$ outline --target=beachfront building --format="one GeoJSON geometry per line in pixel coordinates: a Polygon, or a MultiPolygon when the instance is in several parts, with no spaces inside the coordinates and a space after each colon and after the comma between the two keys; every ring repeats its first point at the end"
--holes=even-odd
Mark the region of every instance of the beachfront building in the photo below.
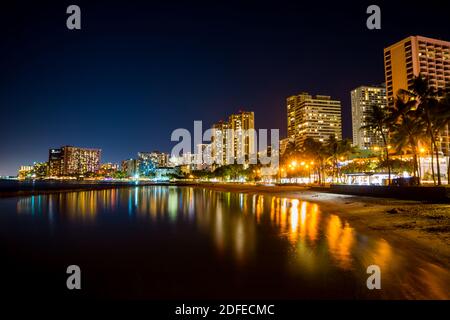
{"type": "Polygon", "coordinates": [[[210,170],[212,167],[212,144],[206,144],[202,143],[197,145],[197,151],[195,155],[195,158],[196,170],[210,170]]]}
{"type": "MultiPolygon", "coordinates": [[[[430,85],[436,89],[442,89],[450,87],[450,42],[421,36],[410,36],[384,49],[384,59],[387,101],[388,107],[393,107],[399,90],[404,89],[408,90],[412,88],[414,78],[420,75],[428,78],[430,85]]],[[[450,140],[449,127],[441,132],[440,143],[442,152],[448,156],[450,152],[450,140]]]]}
{"type": "Polygon", "coordinates": [[[249,162],[251,156],[256,156],[256,151],[254,129],[255,129],[254,120],[254,112],[240,111],[239,113],[230,115],[229,118],[229,122],[232,134],[232,148],[234,160],[235,163],[242,163],[241,160],[245,163],[249,162]]]}
{"type": "Polygon", "coordinates": [[[68,176],[83,175],[87,173],[94,173],[98,171],[100,167],[101,149],[87,148],[83,148],[71,146],[64,146],[58,149],[49,149],[49,172],[51,176],[68,176]]]}
{"type": "Polygon", "coordinates": [[[286,99],[287,107],[287,137],[295,142],[296,148],[301,148],[304,141],[308,138],[312,138],[322,142],[326,141],[332,134],[338,140],[342,139],[341,103],[339,100],[333,100],[330,96],[320,95],[313,96],[305,92],[291,96],[286,99]]]}
{"type": "Polygon", "coordinates": [[[222,120],[212,125],[212,136],[211,140],[212,150],[212,155],[214,164],[218,166],[230,164],[232,155],[231,146],[232,137],[229,123],[222,120]]]}
{"type": "Polygon", "coordinates": [[[239,162],[248,163],[251,156],[256,156],[256,145],[254,133],[255,125],[254,116],[254,112],[244,111],[240,111],[239,113],[230,115],[227,121],[220,121],[212,126],[211,152],[213,161],[216,166],[226,165],[239,162]]]}
{"type": "Polygon", "coordinates": [[[353,145],[361,149],[365,150],[383,146],[383,140],[380,133],[366,128],[361,130],[363,126],[367,125],[367,121],[373,106],[378,106],[381,108],[386,108],[386,90],[384,86],[361,86],[351,91],[352,128],[353,134],[353,145]]]}
{"type": "Polygon", "coordinates": [[[168,167],[169,158],[168,154],[163,153],[158,151],[153,151],[151,152],[138,152],[138,158],[139,174],[146,176],[154,174],[156,168],[161,167],[168,167]]]}
{"type": "Polygon", "coordinates": [[[169,155],[165,153],[157,151],[154,151],[150,152],[138,152],[138,158],[140,161],[153,163],[155,167],[167,167],[168,165],[169,159],[169,155]]]}

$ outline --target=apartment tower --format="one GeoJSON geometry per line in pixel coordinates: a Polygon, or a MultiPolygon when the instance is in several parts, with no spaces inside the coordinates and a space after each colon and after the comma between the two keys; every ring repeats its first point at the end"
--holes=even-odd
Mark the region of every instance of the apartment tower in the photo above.
{"type": "Polygon", "coordinates": [[[295,141],[296,148],[301,148],[304,141],[308,138],[313,138],[324,143],[332,134],[337,139],[342,139],[341,101],[333,100],[330,96],[320,95],[313,96],[305,92],[287,98],[287,131],[288,138],[295,141]]]}
{"type": "Polygon", "coordinates": [[[381,134],[369,129],[360,129],[367,124],[367,119],[374,105],[382,108],[386,108],[386,88],[384,86],[361,86],[351,91],[352,122],[353,140],[353,145],[361,149],[370,149],[374,147],[378,147],[383,145],[381,134]]]}
{"type": "MultiPolygon", "coordinates": [[[[393,106],[397,95],[400,89],[411,89],[414,78],[420,75],[428,78],[430,85],[436,89],[450,88],[450,42],[419,36],[410,36],[384,49],[384,58],[387,102],[389,107],[393,106]]],[[[449,132],[448,128],[441,133],[441,147],[444,154],[449,155],[449,132]]]]}

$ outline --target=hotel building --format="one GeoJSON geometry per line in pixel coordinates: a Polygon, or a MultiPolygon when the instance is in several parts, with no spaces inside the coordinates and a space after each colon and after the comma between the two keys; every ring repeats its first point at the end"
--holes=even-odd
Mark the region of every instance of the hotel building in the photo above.
{"type": "Polygon", "coordinates": [[[138,158],[140,161],[151,162],[153,163],[155,167],[168,167],[169,155],[165,153],[157,151],[153,151],[151,152],[138,152],[138,158]]]}
{"type": "Polygon", "coordinates": [[[232,130],[233,139],[232,143],[233,147],[233,155],[236,163],[239,159],[243,159],[245,163],[247,163],[251,155],[256,156],[255,140],[254,129],[255,129],[254,122],[254,112],[249,112],[241,111],[237,114],[230,115],[229,119],[229,123],[232,130]]]}
{"type": "Polygon", "coordinates": [[[371,149],[371,148],[384,145],[380,134],[368,129],[360,129],[367,124],[366,120],[372,110],[372,106],[378,106],[382,108],[386,108],[386,90],[384,86],[361,86],[351,91],[352,122],[353,140],[353,145],[361,149],[371,149]]]}
{"type": "Polygon", "coordinates": [[[287,137],[295,142],[296,148],[301,148],[304,141],[308,138],[313,138],[322,142],[326,141],[330,135],[334,135],[338,140],[342,139],[341,105],[340,101],[331,99],[330,96],[319,95],[313,96],[305,92],[287,98],[287,137]]]}
{"type": "Polygon", "coordinates": [[[58,149],[49,149],[49,172],[51,176],[62,176],[81,175],[90,172],[97,172],[100,167],[101,149],[80,148],[71,146],[65,146],[58,149]]]}
{"type": "Polygon", "coordinates": [[[229,123],[225,121],[220,121],[212,126],[212,139],[211,137],[212,153],[213,163],[217,165],[226,165],[232,163],[232,153],[231,144],[232,136],[229,123]]]}
{"type": "Polygon", "coordinates": [[[239,111],[239,113],[230,115],[228,121],[220,121],[212,126],[212,135],[211,144],[213,161],[218,165],[225,165],[235,163],[241,160],[245,163],[247,163],[251,155],[256,155],[256,149],[254,131],[255,127],[254,122],[254,112],[239,111]]]}
{"type": "MultiPolygon", "coordinates": [[[[419,74],[428,78],[430,85],[436,89],[450,87],[450,42],[419,36],[410,36],[384,49],[384,58],[387,99],[388,106],[391,107],[395,104],[395,98],[400,89],[411,89],[415,77],[419,76],[419,74]]],[[[441,142],[442,150],[445,154],[449,155],[449,132],[447,128],[441,135],[441,142]]]]}
{"type": "Polygon", "coordinates": [[[197,151],[195,155],[195,158],[196,170],[204,170],[211,169],[212,161],[212,144],[206,144],[202,143],[197,145],[197,151]]]}

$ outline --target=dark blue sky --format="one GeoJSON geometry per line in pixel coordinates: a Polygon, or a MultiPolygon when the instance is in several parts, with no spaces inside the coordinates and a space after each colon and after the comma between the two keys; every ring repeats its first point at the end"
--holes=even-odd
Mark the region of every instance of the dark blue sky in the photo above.
{"type": "Polygon", "coordinates": [[[230,2],[164,1],[160,3],[151,1],[71,1],[17,1],[13,4],[2,4],[1,16],[0,85],[0,175],[15,174],[19,165],[47,160],[48,148],[69,145],[102,148],[104,162],[134,157],[138,151],[153,150],[169,151],[174,144],[170,140],[170,134],[176,128],[193,129],[193,120],[203,120],[206,127],[240,109],[254,110],[257,128],[280,128],[283,135],[286,130],[285,97],[305,90],[313,94],[327,94],[342,100],[344,112],[344,136],[351,137],[349,90],[362,84],[377,84],[384,80],[382,48],[407,36],[416,34],[450,40],[448,8],[430,0],[417,6],[410,1],[378,2],[382,10],[382,30],[370,31],[365,27],[367,6],[373,1],[350,2],[342,1],[305,3],[301,1],[288,2],[276,1],[230,2]],[[82,12],[82,31],[69,31],[66,27],[66,7],[71,4],[79,4],[82,12]]]}

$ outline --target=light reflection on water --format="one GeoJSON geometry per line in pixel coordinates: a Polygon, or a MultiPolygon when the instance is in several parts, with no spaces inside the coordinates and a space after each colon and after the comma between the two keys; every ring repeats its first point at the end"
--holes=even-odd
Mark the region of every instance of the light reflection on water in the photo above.
{"type": "Polygon", "coordinates": [[[448,298],[447,286],[449,278],[447,271],[433,264],[396,249],[383,239],[375,239],[356,232],[349,223],[332,213],[322,213],[318,204],[298,200],[266,195],[220,192],[205,189],[157,186],[73,192],[23,197],[17,199],[16,211],[18,215],[31,216],[35,219],[46,220],[54,228],[61,224],[95,225],[111,216],[137,224],[187,226],[193,227],[188,232],[206,234],[213,244],[217,255],[232,258],[237,269],[266,263],[284,266],[285,273],[292,276],[292,282],[299,277],[317,279],[325,275],[350,277],[361,291],[367,277],[365,270],[371,264],[378,264],[382,271],[384,290],[381,297],[436,298],[448,298]]]}

